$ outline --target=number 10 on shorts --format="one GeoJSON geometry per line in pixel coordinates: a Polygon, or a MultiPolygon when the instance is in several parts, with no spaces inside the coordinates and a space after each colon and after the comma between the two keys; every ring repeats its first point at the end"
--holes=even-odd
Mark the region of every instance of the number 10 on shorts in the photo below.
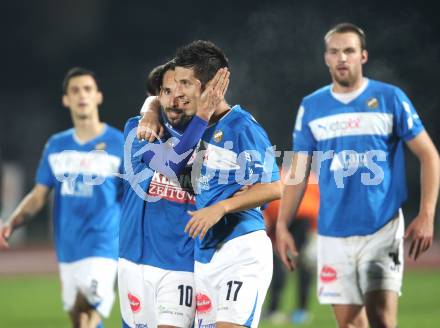
{"type": "Polygon", "coordinates": [[[180,300],[179,305],[187,305],[185,306],[190,307],[192,306],[193,294],[193,290],[192,286],[179,285],[178,287],[180,294],[180,300]]]}

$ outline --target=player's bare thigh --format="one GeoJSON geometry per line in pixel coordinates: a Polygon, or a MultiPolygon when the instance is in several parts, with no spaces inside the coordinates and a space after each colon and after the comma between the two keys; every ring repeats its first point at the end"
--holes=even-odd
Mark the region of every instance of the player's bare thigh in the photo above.
{"type": "Polygon", "coordinates": [[[216,328],[241,328],[246,326],[243,326],[227,322],[216,322],[216,328]]]}
{"type": "Polygon", "coordinates": [[[393,328],[397,326],[398,298],[397,292],[388,290],[378,290],[376,291],[367,292],[364,296],[365,300],[366,312],[370,323],[372,327],[391,327],[393,328]]]}
{"type": "Polygon", "coordinates": [[[333,310],[339,328],[368,328],[368,321],[364,305],[344,304],[332,304],[333,310]]]}

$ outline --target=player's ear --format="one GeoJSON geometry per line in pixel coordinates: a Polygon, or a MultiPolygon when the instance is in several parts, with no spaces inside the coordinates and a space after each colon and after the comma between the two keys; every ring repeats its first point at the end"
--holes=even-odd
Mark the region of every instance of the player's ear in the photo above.
{"type": "Polygon", "coordinates": [[[97,93],[97,104],[98,106],[102,104],[103,102],[103,95],[99,90],[97,93]]]}
{"type": "Polygon", "coordinates": [[[327,55],[328,55],[327,51],[324,51],[324,60],[327,67],[329,67],[329,65],[327,55]]]}
{"type": "Polygon", "coordinates": [[[363,64],[367,63],[368,59],[368,53],[366,49],[364,49],[363,51],[362,49],[361,59],[361,63],[363,64]]]}
{"type": "Polygon", "coordinates": [[[64,107],[69,107],[69,102],[68,98],[66,94],[63,94],[62,99],[62,103],[64,107]]]}

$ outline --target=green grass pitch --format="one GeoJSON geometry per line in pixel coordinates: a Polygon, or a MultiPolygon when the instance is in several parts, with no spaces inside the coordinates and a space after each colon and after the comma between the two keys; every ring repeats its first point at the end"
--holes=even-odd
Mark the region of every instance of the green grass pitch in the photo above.
{"type": "MultiPolygon", "coordinates": [[[[17,277],[0,277],[0,327],[15,328],[29,327],[34,328],[52,328],[69,327],[69,321],[62,309],[60,298],[60,284],[57,276],[19,276],[17,277]]],[[[440,320],[440,271],[413,271],[405,273],[403,295],[400,299],[399,314],[399,328],[420,328],[437,326],[440,320]]],[[[313,315],[313,321],[304,327],[336,327],[329,306],[321,306],[317,304],[316,297],[312,297],[313,302],[311,308],[313,315]]],[[[294,277],[290,277],[283,294],[282,310],[289,314],[294,305],[294,277]]],[[[116,303],[109,319],[104,322],[106,328],[115,328],[120,326],[119,304],[116,303]]],[[[260,327],[267,328],[276,327],[265,321],[261,321],[260,327]]],[[[277,327],[293,327],[287,324],[277,327]]]]}

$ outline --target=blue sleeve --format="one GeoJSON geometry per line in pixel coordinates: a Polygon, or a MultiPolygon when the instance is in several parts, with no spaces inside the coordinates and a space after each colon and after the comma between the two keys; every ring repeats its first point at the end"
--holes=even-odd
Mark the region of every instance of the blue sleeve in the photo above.
{"type": "Polygon", "coordinates": [[[307,152],[310,156],[315,149],[316,151],[316,141],[312,133],[305,114],[306,110],[304,104],[305,103],[301,103],[297,114],[296,119],[294,130],[292,135],[293,139],[292,146],[292,150],[296,152],[307,152]]]}
{"type": "Polygon", "coordinates": [[[398,137],[406,141],[410,140],[417,136],[420,132],[424,130],[423,125],[413,105],[409,99],[403,91],[396,87],[394,98],[394,112],[396,132],[398,137]]]}
{"type": "Polygon", "coordinates": [[[240,183],[240,181],[250,181],[252,184],[257,183],[268,183],[276,181],[280,179],[274,148],[271,144],[267,135],[263,128],[259,124],[254,126],[249,126],[240,133],[238,137],[238,149],[235,150],[238,154],[238,164],[240,165],[240,169],[245,174],[240,174],[237,179],[238,184],[250,184],[248,183],[240,183]]]}
{"type": "Polygon", "coordinates": [[[36,182],[37,184],[41,184],[47,186],[51,188],[55,185],[55,177],[50,166],[49,160],[49,156],[51,152],[51,140],[49,140],[46,144],[41,158],[39,164],[36,175],[36,182]]]}
{"type": "Polygon", "coordinates": [[[124,139],[123,170],[125,174],[129,171],[134,174],[141,172],[146,166],[142,163],[142,156],[138,153],[144,145],[137,139],[136,134],[138,124],[140,116],[129,119],[126,124],[124,128],[124,139]]]}
{"type": "Polygon", "coordinates": [[[180,139],[174,138],[169,138],[166,142],[162,142],[151,147],[143,154],[142,159],[150,168],[163,174],[166,176],[170,177],[170,170],[177,176],[182,173],[194,150],[206,129],[208,122],[196,116],[194,116],[190,123],[189,123],[180,139]]]}

